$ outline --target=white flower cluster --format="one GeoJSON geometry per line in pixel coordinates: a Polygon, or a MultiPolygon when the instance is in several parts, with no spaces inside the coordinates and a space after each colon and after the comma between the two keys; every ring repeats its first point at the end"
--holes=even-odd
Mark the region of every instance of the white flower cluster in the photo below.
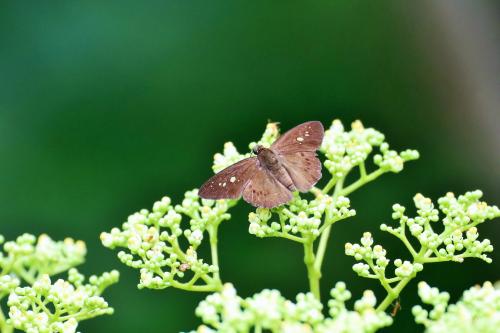
{"type": "Polygon", "coordinates": [[[113,308],[109,307],[107,302],[100,296],[104,289],[118,281],[119,275],[118,271],[112,271],[101,276],[91,276],[88,284],[84,284],[84,277],[73,268],[69,271],[68,280],[59,279],[53,284],[48,274],[44,274],[29,287],[17,287],[10,295],[7,303],[10,308],[8,324],[18,329],[31,333],[41,333],[50,332],[71,333],[75,332],[79,321],[101,315],[113,313],[113,308]]]}
{"type": "MultiPolygon", "coordinates": [[[[236,148],[232,142],[226,142],[223,149],[223,153],[216,153],[214,156],[214,161],[212,169],[216,173],[237,162],[252,155],[250,153],[242,154],[238,152],[236,148]]],[[[249,144],[249,148],[251,149],[258,144],[268,148],[276,139],[279,135],[278,123],[268,123],[261,139],[257,142],[253,142],[249,144]]]]}
{"type": "Polygon", "coordinates": [[[362,298],[358,300],[354,303],[354,311],[350,311],[346,309],[345,302],[351,298],[351,294],[346,288],[346,284],[339,281],[331,291],[331,300],[328,302],[330,318],[325,319],[323,323],[319,325],[316,332],[325,333],[333,332],[346,333],[362,333],[375,332],[380,329],[391,325],[393,321],[391,317],[382,311],[376,311],[376,298],[374,294],[371,290],[366,290],[363,294],[362,298]]]}
{"type": "Polygon", "coordinates": [[[1,299],[7,295],[13,290],[20,285],[20,279],[13,275],[3,275],[1,276],[0,277],[0,299],[1,299]]]}
{"type": "Polygon", "coordinates": [[[407,226],[410,234],[416,238],[422,247],[428,250],[423,262],[451,260],[461,262],[468,257],[476,257],[491,263],[491,259],[486,254],[494,250],[489,239],[478,240],[478,232],[476,226],[490,219],[500,216],[500,210],[495,206],[488,206],[485,202],[481,202],[482,191],[471,191],[457,197],[452,193],[448,193],[438,200],[440,210],[445,216],[441,219],[445,229],[441,232],[435,231],[436,227],[431,224],[440,220],[439,213],[430,199],[418,193],[414,198],[418,216],[411,218],[405,215],[405,207],[397,204],[393,206],[393,219],[399,220],[400,224],[396,229],[382,224],[381,229],[387,231],[400,238],[405,239],[405,230],[407,226]]]}
{"type": "MultiPolygon", "coordinates": [[[[345,248],[345,255],[352,256],[358,261],[363,261],[367,263],[358,263],[353,266],[353,270],[360,276],[367,278],[386,280],[386,269],[390,261],[390,260],[386,258],[386,250],[380,245],[373,246],[373,239],[371,233],[365,232],[362,237],[360,244],[356,244],[346,243],[345,248]]],[[[402,278],[410,277],[414,276],[423,269],[423,265],[419,263],[412,263],[408,261],[403,261],[399,259],[394,260],[395,272],[395,277],[389,280],[392,282],[397,281],[402,278]]]]}
{"type": "Polygon", "coordinates": [[[330,312],[330,317],[325,318],[322,312],[323,305],[310,293],[301,293],[296,298],[296,302],[288,301],[276,290],[265,290],[247,299],[240,298],[231,284],[225,284],[221,292],[210,295],[200,303],[196,310],[196,314],[201,318],[205,325],[201,325],[195,332],[202,333],[214,332],[225,333],[250,332],[252,328],[262,330],[279,333],[323,333],[332,332],[347,333],[353,332],[358,333],[373,332],[392,323],[392,318],[383,312],[376,312],[374,308],[376,301],[372,291],[366,291],[361,299],[355,302],[355,311],[346,310],[345,302],[351,298],[350,292],[345,288],[345,284],[340,282],[336,286],[331,293],[332,298],[329,302],[330,312]]]}
{"type": "Polygon", "coordinates": [[[451,193],[439,199],[440,209],[445,215],[443,219],[444,229],[440,234],[430,224],[440,220],[438,211],[430,199],[418,194],[414,198],[418,216],[411,218],[405,215],[405,207],[398,204],[394,205],[392,218],[400,222],[400,226],[395,228],[382,224],[381,229],[399,238],[409,250],[414,260],[409,261],[398,259],[394,260],[395,276],[390,278],[386,277],[386,269],[390,261],[386,256],[386,250],[380,245],[373,246],[373,239],[371,233],[365,232],[359,244],[346,243],[345,248],[346,255],[352,256],[358,261],[364,261],[353,265],[353,270],[360,276],[373,279],[378,279],[387,291],[393,293],[390,284],[406,279],[410,279],[423,269],[423,264],[432,262],[451,261],[461,262],[468,257],[476,257],[491,262],[485,253],[494,250],[488,239],[479,242],[476,225],[490,219],[500,216],[500,210],[495,206],[489,206],[479,200],[483,194],[479,191],[465,193],[457,198],[451,193]],[[406,227],[421,245],[417,251],[406,237],[406,227]]]}
{"type": "Polygon", "coordinates": [[[413,307],[412,311],[415,317],[415,322],[425,325],[427,333],[457,333],[464,332],[487,333],[498,333],[500,326],[500,290],[495,288],[490,282],[486,282],[481,286],[477,285],[464,292],[462,298],[456,304],[448,305],[449,298],[449,294],[445,292],[441,292],[436,288],[431,288],[426,282],[420,282],[418,286],[418,293],[423,302],[432,306],[432,310],[428,311],[419,305],[413,307]]]}
{"type": "Polygon", "coordinates": [[[287,206],[282,206],[272,210],[257,207],[256,211],[249,214],[249,233],[261,237],[285,237],[288,235],[296,235],[307,238],[310,237],[314,239],[319,236],[322,230],[332,224],[338,221],[355,215],[355,211],[350,208],[350,202],[348,198],[344,197],[338,197],[335,201],[331,196],[319,193],[317,197],[310,201],[300,198],[297,194],[294,198],[287,206]],[[277,213],[278,221],[270,221],[272,217],[272,212],[277,213]],[[322,222],[323,216],[325,216],[323,224],[322,222]]]}
{"type": "Polygon", "coordinates": [[[161,289],[172,286],[182,289],[190,289],[199,278],[206,282],[211,279],[210,274],[217,272],[219,268],[215,265],[209,264],[198,258],[197,249],[203,240],[205,232],[215,233],[219,224],[231,216],[226,212],[236,202],[229,200],[200,200],[196,190],[185,192],[185,197],[181,205],[172,206],[170,198],[165,197],[154,203],[152,211],[142,210],[129,216],[127,222],[123,223],[122,228],[113,228],[109,233],[103,232],[100,237],[103,245],[109,248],[126,248],[118,253],[118,258],[126,265],[140,270],[140,279],[139,288],[161,289]],[[182,215],[190,219],[187,226],[182,225],[182,215]],[[184,240],[180,239],[184,237],[189,245],[187,249],[181,248],[184,240]]]}
{"type": "MultiPolygon", "coordinates": [[[[0,252],[0,299],[9,295],[7,304],[10,308],[9,315],[10,319],[6,322],[2,321],[0,325],[5,332],[11,332],[14,328],[33,333],[60,332],[68,333],[75,332],[79,321],[109,313],[113,311],[100,295],[106,287],[118,281],[118,271],[106,273],[99,277],[93,275],[89,280],[89,284],[83,285],[84,277],[76,271],[73,267],[84,262],[86,251],[85,243],[68,238],[63,241],[55,241],[43,233],[37,238],[29,234],[23,234],[14,241],[5,242],[3,248],[4,252],[0,252]],[[70,268],[68,281],[60,279],[52,284],[49,276],[58,274],[70,268]],[[18,287],[24,283],[28,285],[27,287],[18,287]]],[[[4,242],[4,238],[0,234],[0,244],[4,242]]]]}
{"type": "Polygon", "coordinates": [[[351,127],[351,131],[345,131],[343,126],[340,120],[336,119],[332,123],[331,127],[325,131],[325,136],[320,150],[325,154],[327,159],[324,164],[335,179],[339,179],[343,178],[349,173],[351,169],[363,163],[368,157],[375,147],[379,147],[381,153],[374,155],[374,163],[379,166],[382,171],[400,172],[403,168],[404,162],[416,159],[420,156],[416,150],[406,150],[400,153],[389,149],[389,145],[384,141],[385,139],[383,134],[372,128],[364,128],[363,124],[358,120],[352,123],[351,127]]]}
{"type": "MultiPolygon", "coordinates": [[[[45,234],[40,235],[37,240],[35,236],[28,234],[23,234],[14,241],[6,241],[3,246],[4,253],[0,252],[0,264],[3,274],[12,274],[19,278],[25,279],[27,283],[32,283],[36,277],[43,274],[54,275],[65,271],[72,267],[76,266],[84,262],[86,251],[86,247],[84,242],[67,238],[63,241],[55,241],[45,234]]],[[[12,280],[14,277],[0,277],[0,281],[12,280]]],[[[2,292],[2,284],[5,282],[0,282],[0,295],[2,292]]],[[[0,236],[1,244],[4,238],[0,236]]]]}

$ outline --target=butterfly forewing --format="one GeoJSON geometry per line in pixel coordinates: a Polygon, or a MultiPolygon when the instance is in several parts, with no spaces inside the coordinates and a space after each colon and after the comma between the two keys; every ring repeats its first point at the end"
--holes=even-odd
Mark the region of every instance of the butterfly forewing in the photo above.
{"type": "Polygon", "coordinates": [[[320,121],[311,121],[299,125],[286,132],[272,144],[271,149],[278,154],[285,154],[303,151],[316,151],[320,146],[322,142],[324,134],[324,128],[320,121]]]}
{"type": "Polygon", "coordinates": [[[287,171],[297,189],[302,192],[307,192],[318,182],[321,177],[321,162],[317,157],[315,152],[306,151],[302,152],[289,153],[281,155],[281,162],[283,166],[287,171]]]}
{"type": "Polygon", "coordinates": [[[256,157],[249,157],[251,158],[244,159],[232,165],[221,171],[212,177],[202,185],[198,192],[199,196],[206,199],[232,199],[239,198],[248,182],[254,175],[257,170],[258,161],[256,157]]]}
{"type": "Polygon", "coordinates": [[[254,175],[248,183],[243,192],[243,199],[256,207],[272,208],[285,203],[291,200],[293,196],[291,191],[289,190],[275,178],[264,168],[258,168],[254,175]]]}

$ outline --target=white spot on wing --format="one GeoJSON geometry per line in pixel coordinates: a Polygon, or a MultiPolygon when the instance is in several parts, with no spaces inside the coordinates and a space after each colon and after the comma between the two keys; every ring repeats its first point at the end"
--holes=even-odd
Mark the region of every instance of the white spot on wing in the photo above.
{"type": "Polygon", "coordinates": [[[296,140],[300,142],[304,141],[304,138],[300,137],[297,137],[296,140]]]}
{"type": "Polygon", "coordinates": [[[234,176],[230,178],[230,182],[234,183],[236,180],[236,176],[235,178],[234,176]]]}
{"type": "Polygon", "coordinates": [[[226,182],[225,181],[222,185],[224,188],[226,186],[226,182]]]}

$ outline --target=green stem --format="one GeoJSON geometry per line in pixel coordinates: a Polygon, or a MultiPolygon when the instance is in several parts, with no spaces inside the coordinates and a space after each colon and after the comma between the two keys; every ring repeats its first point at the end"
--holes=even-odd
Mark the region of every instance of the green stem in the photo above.
{"type": "MultiPolygon", "coordinates": [[[[416,275],[416,272],[410,276],[403,278],[395,287],[388,291],[388,293],[384,300],[380,303],[376,310],[379,311],[384,311],[392,304],[394,300],[398,298],[401,292],[404,288],[416,275]]],[[[419,262],[420,263],[425,262],[427,256],[427,248],[423,246],[417,254],[413,256],[413,263],[419,262]]]]}
{"type": "Polygon", "coordinates": [[[277,232],[276,235],[276,237],[280,237],[294,241],[300,243],[304,244],[306,241],[304,238],[289,234],[285,232],[277,232]]]}
{"type": "Polygon", "coordinates": [[[385,278],[385,274],[383,271],[379,271],[375,269],[375,266],[372,259],[370,259],[366,261],[371,269],[377,276],[382,286],[387,292],[389,294],[393,293],[393,290],[388,281],[386,277],[385,278]]]}
{"type": "Polygon", "coordinates": [[[421,258],[418,262],[423,264],[426,263],[436,263],[440,262],[457,261],[457,258],[463,258],[461,259],[470,258],[477,258],[481,259],[483,258],[477,256],[465,253],[460,254],[456,255],[452,258],[446,257],[430,257],[426,254],[425,258],[421,258]]]}
{"type": "Polygon", "coordinates": [[[413,276],[402,279],[398,284],[397,284],[395,288],[392,288],[392,293],[388,293],[388,294],[385,298],[382,303],[380,303],[376,310],[377,311],[385,311],[393,302],[393,301],[399,297],[399,295],[406,285],[412,280],[414,276],[413,276]]]}
{"type": "Polygon", "coordinates": [[[16,266],[12,268],[12,272],[16,274],[16,275],[20,277],[29,284],[32,285],[35,281],[35,277],[24,269],[23,267],[19,267],[19,265],[16,265],[16,266]]]}
{"type": "Polygon", "coordinates": [[[335,223],[346,218],[335,219],[330,216],[332,215],[327,212],[326,214],[325,221],[319,230],[319,234],[322,234],[326,229],[330,227],[335,223]]]}
{"type": "Polygon", "coordinates": [[[218,258],[218,251],[217,244],[218,240],[217,238],[218,224],[213,224],[212,226],[208,228],[208,231],[210,239],[210,246],[211,250],[212,264],[216,266],[217,267],[217,271],[213,273],[214,281],[214,283],[220,287],[222,284],[220,277],[220,268],[218,258]]]}
{"type": "Polygon", "coordinates": [[[322,192],[323,194],[327,194],[333,187],[336,184],[337,180],[336,178],[332,178],[323,189],[322,192]]]}
{"type": "Polygon", "coordinates": [[[315,258],[313,246],[314,242],[312,238],[309,238],[304,244],[304,262],[307,268],[309,284],[311,293],[320,301],[320,286],[319,282],[321,277],[321,272],[316,268],[315,263],[315,258]]]}
{"type": "Polygon", "coordinates": [[[359,165],[360,174],[360,178],[365,178],[367,176],[366,169],[364,161],[359,165]]]}
{"type": "Polygon", "coordinates": [[[192,277],[190,281],[187,282],[186,286],[190,287],[194,285],[200,277],[200,274],[202,273],[197,272],[199,273],[195,273],[193,277],[192,277]]]}
{"type": "Polygon", "coordinates": [[[12,333],[14,330],[12,326],[7,324],[7,322],[4,314],[2,310],[0,308],[0,332],[3,333],[12,333]]]}
{"type": "Polygon", "coordinates": [[[104,314],[108,314],[109,312],[105,309],[96,309],[98,310],[82,311],[78,312],[74,314],[69,314],[62,316],[58,317],[57,320],[61,322],[66,321],[72,318],[77,319],[75,320],[80,321],[96,317],[104,314]]]}
{"type": "MultiPolygon", "coordinates": [[[[335,200],[339,195],[346,196],[365,184],[372,181],[377,178],[385,172],[381,168],[374,171],[367,175],[363,163],[363,165],[360,169],[361,178],[356,181],[347,187],[343,189],[343,183],[345,178],[340,179],[337,181],[331,180],[326,186],[323,191],[323,193],[327,193],[335,183],[335,189],[333,195],[333,200],[335,200]]],[[[316,260],[315,265],[317,270],[321,272],[321,268],[329,237],[331,230],[331,225],[326,228],[322,232],[318,248],[316,254],[316,260]]]]}
{"type": "MultiPolygon", "coordinates": [[[[316,254],[314,254],[314,239],[306,240],[304,243],[304,261],[307,268],[310,287],[311,292],[315,295],[317,299],[320,299],[320,288],[321,270],[333,222],[324,220],[324,225],[321,229],[321,235],[316,254]]],[[[343,187],[345,177],[340,179],[332,178],[327,184],[322,191],[322,193],[327,194],[335,185],[335,189],[332,198],[335,201],[340,195],[344,196],[349,194],[365,184],[375,179],[384,173],[385,171],[381,169],[377,169],[369,174],[366,173],[366,169],[364,163],[359,166],[360,170],[360,178],[346,188],[343,187]]]]}
{"type": "Polygon", "coordinates": [[[406,236],[406,224],[407,223],[403,222],[401,227],[401,231],[399,233],[395,233],[389,232],[401,240],[411,254],[413,258],[416,258],[417,257],[417,253],[416,251],[411,244],[406,236]]]}
{"type": "Polygon", "coordinates": [[[220,291],[222,287],[220,283],[221,282],[207,285],[188,285],[188,283],[181,283],[177,281],[173,280],[171,282],[172,286],[178,289],[189,291],[198,292],[211,292],[220,291]]]}
{"type": "MultiPolygon", "coordinates": [[[[321,268],[325,253],[331,229],[331,225],[326,228],[325,228],[321,234],[319,245],[316,253],[315,264],[316,269],[321,272],[321,268]]],[[[344,179],[340,179],[336,184],[335,189],[333,195],[333,200],[336,200],[338,193],[342,190],[343,182],[344,179]]]]}
{"type": "Polygon", "coordinates": [[[340,195],[345,196],[349,195],[351,193],[367,183],[372,181],[374,180],[384,173],[386,172],[382,169],[378,169],[374,171],[364,176],[363,176],[356,181],[351,184],[343,189],[340,193],[340,195]]]}

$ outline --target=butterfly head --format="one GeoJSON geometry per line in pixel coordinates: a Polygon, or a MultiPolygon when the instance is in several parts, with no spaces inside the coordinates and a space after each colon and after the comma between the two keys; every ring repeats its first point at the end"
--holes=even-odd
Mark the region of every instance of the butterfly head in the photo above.
{"type": "Polygon", "coordinates": [[[252,148],[252,152],[256,155],[260,155],[259,154],[263,149],[266,149],[261,145],[256,145],[252,148]]]}

